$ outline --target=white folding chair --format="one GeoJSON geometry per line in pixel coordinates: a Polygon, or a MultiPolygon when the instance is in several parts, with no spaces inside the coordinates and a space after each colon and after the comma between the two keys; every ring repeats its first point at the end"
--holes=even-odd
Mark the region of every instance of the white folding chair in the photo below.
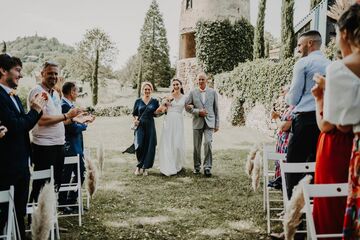
{"type": "Polygon", "coordinates": [[[65,157],[64,165],[75,164],[76,164],[77,174],[77,182],[75,183],[62,183],[59,189],[59,193],[62,192],[66,192],[73,191],[77,192],[77,203],[73,204],[58,205],[58,208],[67,207],[78,207],[78,213],[64,214],[59,215],[59,217],[63,217],[78,216],[79,226],[82,226],[82,218],[83,210],[81,182],[80,171],[80,159],[79,155],[75,156],[65,157]]]}
{"type": "Polygon", "coordinates": [[[8,240],[12,239],[16,240],[17,239],[16,230],[17,232],[16,220],[16,216],[14,204],[14,186],[10,186],[10,190],[0,191],[0,203],[8,203],[8,218],[7,223],[4,229],[4,235],[0,235],[0,239],[4,239],[8,240]]]}
{"type": "Polygon", "coordinates": [[[315,171],[315,162],[297,163],[289,163],[284,161],[280,161],[280,165],[282,181],[283,190],[283,194],[284,208],[286,208],[286,206],[289,200],[286,185],[286,174],[301,173],[307,174],[316,172],[315,171]]]}
{"type": "Polygon", "coordinates": [[[269,178],[269,177],[274,176],[275,172],[273,171],[269,171],[268,167],[268,163],[266,159],[267,157],[267,153],[275,153],[276,147],[275,145],[264,145],[263,148],[263,187],[263,205],[264,213],[266,210],[266,190],[268,182],[266,182],[266,178],[270,179],[269,178]]]}
{"type": "MultiPolygon", "coordinates": [[[[30,181],[32,182],[36,180],[40,180],[51,179],[48,181],[54,181],[54,173],[53,166],[50,166],[50,169],[35,171],[34,170],[31,174],[30,181]]],[[[55,239],[55,230],[56,232],[56,239],[60,239],[59,227],[58,222],[57,208],[55,204],[54,208],[55,210],[54,222],[54,226],[52,226],[50,234],[51,240],[55,239]]],[[[26,209],[26,214],[28,215],[32,215],[38,204],[39,203],[28,203],[26,209]]],[[[27,229],[26,232],[31,232],[31,229],[27,229]]]]}
{"type": "MultiPolygon", "coordinates": [[[[302,173],[307,174],[316,172],[315,171],[315,162],[295,163],[289,163],[284,161],[280,161],[280,165],[282,181],[283,191],[283,201],[284,209],[286,212],[286,208],[289,201],[288,196],[286,184],[286,174],[298,173],[302,173]]],[[[306,230],[297,230],[296,233],[306,233],[306,230]]],[[[301,212],[305,213],[305,208],[303,208],[301,212]]]]}
{"type": "Polygon", "coordinates": [[[344,235],[342,233],[326,234],[316,234],[316,231],[312,211],[311,198],[328,197],[346,197],[348,194],[348,183],[342,183],[340,184],[305,184],[303,189],[304,195],[306,215],[308,230],[308,239],[314,240],[322,238],[340,238],[344,235]]]}
{"type": "Polygon", "coordinates": [[[281,219],[277,218],[271,218],[271,212],[279,211],[277,212],[279,212],[283,210],[283,208],[277,207],[270,207],[271,203],[280,203],[283,201],[280,199],[270,199],[270,194],[277,194],[281,192],[279,191],[273,190],[267,186],[269,179],[270,176],[274,177],[275,175],[275,171],[273,170],[269,170],[269,162],[272,161],[284,161],[286,158],[286,154],[282,154],[273,152],[264,151],[263,155],[264,174],[264,185],[266,209],[267,223],[267,233],[269,234],[271,230],[271,221],[281,221],[281,219]]]}

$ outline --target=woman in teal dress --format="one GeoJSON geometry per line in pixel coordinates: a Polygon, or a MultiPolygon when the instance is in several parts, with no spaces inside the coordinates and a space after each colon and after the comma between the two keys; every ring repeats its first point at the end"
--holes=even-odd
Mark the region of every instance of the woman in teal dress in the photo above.
{"type": "Polygon", "coordinates": [[[154,160],[157,142],[156,130],[155,125],[154,118],[159,112],[160,114],[162,108],[159,108],[159,101],[151,97],[151,94],[153,90],[153,85],[149,82],[143,82],[141,87],[143,96],[135,101],[133,110],[134,124],[138,127],[135,131],[135,139],[134,146],[135,144],[136,155],[138,162],[137,167],[135,171],[135,175],[148,175],[147,169],[149,169],[153,167],[154,160]]]}

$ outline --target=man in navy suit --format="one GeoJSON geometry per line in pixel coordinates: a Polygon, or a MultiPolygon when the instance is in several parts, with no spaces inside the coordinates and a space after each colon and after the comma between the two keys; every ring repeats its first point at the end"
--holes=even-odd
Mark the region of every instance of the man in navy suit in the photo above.
{"type": "MultiPolygon", "coordinates": [[[[65,156],[73,156],[80,155],[80,171],[81,185],[84,180],[85,165],[84,164],[84,155],[83,136],[82,132],[87,129],[87,123],[94,120],[92,116],[85,116],[85,115],[81,117],[83,123],[76,122],[72,122],[69,124],[65,124],[65,156]]],[[[63,96],[61,103],[62,109],[62,113],[65,114],[73,108],[77,98],[79,90],[75,83],[71,82],[66,82],[63,86],[62,90],[63,96]]],[[[77,196],[77,192],[61,192],[59,196],[59,205],[67,205],[76,203],[77,196]]],[[[72,173],[74,173],[74,178],[72,182],[76,182],[78,177],[77,170],[76,166],[65,166],[63,172],[62,183],[69,183],[71,179],[72,173]]],[[[75,208],[64,208],[64,212],[71,212],[76,211],[75,208]]]]}
{"type": "MultiPolygon", "coordinates": [[[[0,54],[0,118],[1,124],[5,126],[8,130],[5,136],[0,139],[0,191],[7,190],[12,184],[14,187],[14,198],[17,220],[18,220],[21,239],[25,239],[25,232],[24,217],[26,213],[26,206],[28,198],[29,184],[30,175],[29,171],[30,145],[29,132],[34,126],[40,118],[42,114],[42,110],[46,103],[45,97],[37,95],[31,100],[29,113],[25,113],[24,109],[18,96],[16,96],[15,90],[22,75],[21,76],[22,64],[21,59],[5,54],[0,54]]],[[[8,207],[6,203],[0,206],[0,236],[7,221],[7,213],[8,207]]]]}

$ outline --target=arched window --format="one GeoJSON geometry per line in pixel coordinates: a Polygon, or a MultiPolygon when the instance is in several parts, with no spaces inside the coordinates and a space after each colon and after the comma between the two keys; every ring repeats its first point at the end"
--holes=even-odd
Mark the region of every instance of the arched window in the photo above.
{"type": "Polygon", "coordinates": [[[186,0],[186,9],[191,9],[192,7],[192,0],[186,0]]]}

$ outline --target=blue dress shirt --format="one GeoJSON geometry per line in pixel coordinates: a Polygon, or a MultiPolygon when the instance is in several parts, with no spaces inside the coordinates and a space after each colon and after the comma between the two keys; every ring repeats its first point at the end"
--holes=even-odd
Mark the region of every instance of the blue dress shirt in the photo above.
{"type": "Polygon", "coordinates": [[[289,91],[286,97],[286,102],[290,105],[294,105],[295,107],[292,113],[307,112],[316,111],[315,100],[311,93],[311,90],[315,83],[313,79],[314,74],[318,73],[325,76],[326,71],[326,67],[330,64],[330,60],[327,59],[320,50],[312,52],[307,56],[300,59],[295,63],[293,72],[293,76],[291,86],[289,91]]]}

